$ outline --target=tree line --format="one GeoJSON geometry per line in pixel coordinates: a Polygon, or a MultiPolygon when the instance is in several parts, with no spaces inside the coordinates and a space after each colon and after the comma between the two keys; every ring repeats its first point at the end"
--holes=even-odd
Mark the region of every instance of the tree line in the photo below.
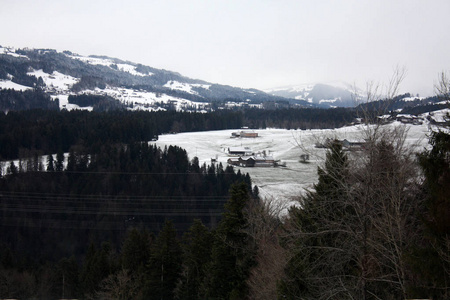
{"type": "MultiPolygon", "coordinates": [[[[159,134],[229,129],[235,129],[247,125],[252,128],[261,128],[272,127],[292,129],[303,128],[333,128],[345,125],[352,121],[354,116],[352,111],[345,109],[328,110],[322,109],[300,109],[290,110],[286,109],[270,111],[250,109],[243,111],[221,111],[206,113],[193,113],[169,111],[147,112],[142,111],[136,112],[116,110],[102,112],[41,110],[11,111],[6,114],[0,114],[0,159],[18,159],[35,154],[44,155],[61,151],[68,152],[71,146],[77,145],[95,149],[106,143],[128,143],[138,141],[149,141],[157,138],[159,134]]],[[[78,101],[84,101],[82,97],[77,97],[78,101]]]]}
{"type": "Polygon", "coordinates": [[[239,128],[243,125],[242,116],[239,112],[222,111],[205,114],[197,114],[178,112],[141,112],[119,111],[101,112],[30,110],[29,111],[11,112],[0,114],[0,158],[4,160],[22,158],[30,152],[36,152],[42,155],[60,152],[58,151],[68,152],[70,148],[75,145],[96,149],[106,143],[128,143],[138,141],[150,141],[157,138],[159,134],[174,132],[212,130],[239,128]]]}
{"type": "Polygon", "coordinates": [[[285,108],[280,109],[271,110],[253,109],[248,109],[244,111],[244,123],[252,128],[272,128],[297,129],[321,129],[338,128],[349,124],[354,121],[357,115],[354,109],[348,108],[323,109],[317,108],[303,108],[299,109],[285,108]]]}

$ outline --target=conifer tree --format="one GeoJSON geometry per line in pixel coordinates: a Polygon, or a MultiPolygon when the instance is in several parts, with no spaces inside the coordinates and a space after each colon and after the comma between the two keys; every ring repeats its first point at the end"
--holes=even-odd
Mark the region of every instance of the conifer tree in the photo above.
{"type": "Polygon", "coordinates": [[[182,253],[181,246],[177,238],[177,233],[172,221],[166,220],[163,227],[152,246],[150,260],[148,266],[148,278],[145,289],[144,296],[145,299],[174,299],[174,292],[179,279],[182,267],[182,253]]]}
{"type": "Polygon", "coordinates": [[[56,159],[55,170],[55,171],[60,172],[62,172],[64,169],[64,153],[62,151],[58,151],[56,159]]]}
{"type": "Polygon", "coordinates": [[[195,219],[193,224],[184,236],[183,257],[183,267],[182,278],[177,288],[177,298],[189,300],[190,299],[195,300],[204,298],[204,291],[202,288],[202,284],[205,279],[205,267],[210,260],[213,237],[212,235],[199,219],[195,219]]]}
{"type": "Polygon", "coordinates": [[[290,220],[288,224],[288,231],[292,236],[292,258],[288,261],[285,272],[286,278],[280,283],[279,295],[286,299],[296,299],[301,296],[307,299],[319,298],[324,292],[335,293],[338,288],[339,275],[348,269],[349,259],[343,249],[342,243],[348,240],[341,231],[340,223],[344,217],[343,205],[345,201],[345,194],[348,189],[347,183],[348,169],[348,156],[343,152],[341,144],[336,141],[331,144],[326,156],[326,160],[323,168],[318,167],[318,183],[314,186],[314,190],[308,192],[301,200],[299,207],[292,207],[290,211],[290,220]]]}
{"type": "Polygon", "coordinates": [[[140,231],[133,227],[128,233],[121,250],[121,256],[122,268],[128,270],[133,274],[137,274],[144,271],[144,268],[148,262],[150,258],[150,254],[151,238],[148,232],[144,230],[140,231]]]}
{"type": "Polygon", "coordinates": [[[215,239],[212,250],[211,261],[208,265],[205,285],[207,298],[216,299],[244,299],[248,297],[248,287],[246,281],[255,262],[254,258],[255,250],[253,242],[249,234],[245,231],[248,226],[248,220],[245,208],[251,200],[246,182],[233,185],[230,191],[230,199],[225,205],[225,211],[215,234],[215,239]]]}
{"type": "Polygon", "coordinates": [[[448,189],[450,185],[450,135],[441,131],[433,133],[430,139],[430,144],[434,147],[430,150],[427,150],[419,155],[419,161],[425,176],[425,180],[423,186],[425,194],[425,204],[424,209],[421,213],[423,236],[416,249],[412,252],[411,257],[415,272],[421,279],[421,288],[414,287],[419,297],[431,297],[434,299],[446,299],[450,297],[450,201],[448,189]],[[424,257],[426,261],[419,261],[415,257],[424,257]]]}
{"type": "Polygon", "coordinates": [[[54,164],[54,162],[53,155],[49,154],[51,155],[48,155],[47,160],[47,170],[48,172],[52,172],[55,171],[54,164]]]}

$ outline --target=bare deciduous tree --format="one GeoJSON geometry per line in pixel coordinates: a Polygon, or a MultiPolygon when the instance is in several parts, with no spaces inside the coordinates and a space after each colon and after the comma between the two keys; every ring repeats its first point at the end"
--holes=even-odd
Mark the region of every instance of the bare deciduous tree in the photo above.
{"type": "MultiPolygon", "coordinates": [[[[405,126],[382,126],[377,117],[380,113],[384,113],[385,106],[380,106],[381,111],[362,110],[366,124],[362,129],[361,135],[366,142],[363,151],[351,152],[347,155],[342,154],[339,148],[331,148],[323,167],[319,169],[319,183],[315,185],[314,190],[301,197],[299,207],[291,209],[291,219],[286,238],[291,240],[291,249],[294,254],[289,260],[283,292],[287,298],[301,297],[307,299],[390,299],[405,298],[407,294],[408,274],[405,253],[414,241],[415,215],[421,200],[416,196],[418,187],[417,178],[418,173],[414,153],[405,145],[406,131],[405,126]]],[[[405,71],[397,68],[387,88],[386,98],[392,99],[398,91],[398,86],[404,77],[405,71]]],[[[368,85],[367,100],[381,99],[378,93],[378,86],[368,85]]]]}
{"type": "Polygon", "coordinates": [[[248,233],[257,245],[256,260],[257,264],[251,271],[248,281],[250,299],[277,299],[277,279],[282,277],[285,266],[288,258],[286,249],[280,245],[279,236],[279,232],[281,228],[281,223],[280,216],[282,211],[285,210],[285,205],[272,199],[267,199],[262,203],[257,204],[253,203],[248,209],[248,216],[250,225],[247,229],[248,233]]]}

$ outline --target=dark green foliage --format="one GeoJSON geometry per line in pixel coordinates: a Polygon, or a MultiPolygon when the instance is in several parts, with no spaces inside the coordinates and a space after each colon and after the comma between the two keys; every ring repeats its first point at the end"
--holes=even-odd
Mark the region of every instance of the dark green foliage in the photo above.
{"type": "Polygon", "coordinates": [[[114,99],[110,97],[106,96],[94,95],[84,94],[80,94],[82,95],[69,95],[68,100],[69,103],[79,105],[77,106],[83,107],[94,106],[98,104],[102,101],[105,100],[114,101],[114,99]]]}
{"type": "Polygon", "coordinates": [[[102,244],[101,248],[97,250],[94,244],[92,242],[87,252],[81,273],[81,282],[83,293],[86,295],[94,295],[101,281],[107,277],[114,272],[115,268],[115,262],[112,258],[112,250],[110,245],[106,243],[102,244]]]}
{"type": "Polygon", "coordinates": [[[304,129],[333,128],[337,128],[351,123],[357,115],[353,109],[345,108],[328,109],[310,108],[295,109],[289,108],[287,109],[266,110],[256,109],[248,109],[244,111],[244,123],[251,128],[262,128],[271,127],[291,129],[304,129]]]}
{"type": "Polygon", "coordinates": [[[48,155],[47,160],[47,170],[48,172],[52,172],[55,171],[53,155],[49,154],[51,155],[48,155]]]}
{"type": "Polygon", "coordinates": [[[313,190],[308,192],[303,198],[299,207],[292,207],[289,212],[290,220],[287,226],[293,226],[295,234],[292,241],[284,241],[288,244],[293,243],[292,258],[288,261],[285,271],[286,277],[279,283],[279,299],[297,299],[301,297],[308,299],[317,298],[328,291],[332,295],[345,298],[345,294],[338,294],[339,285],[344,285],[344,282],[338,282],[342,272],[352,272],[350,253],[345,253],[343,245],[349,237],[340,229],[339,223],[349,221],[344,219],[346,209],[344,199],[347,189],[347,178],[349,170],[347,155],[343,151],[340,143],[333,142],[327,154],[324,168],[318,168],[319,179],[313,190]]]}
{"type": "Polygon", "coordinates": [[[448,189],[450,185],[450,135],[444,132],[440,131],[433,133],[430,139],[430,144],[434,147],[430,150],[427,150],[419,155],[419,161],[425,176],[425,180],[423,185],[425,200],[425,206],[419,216],[422,221],[422,227],[423,235],[416,248],[411,253],[409,258],[418,279],[416,285],[411,287],[412,292],[419,297],[431,297],[434,299],[447,299],[450,295],[450,281],[448,276],[450,273],[450,199],[448,189]]]}
{"type": "Polygon", "coordinates": [[[58,296],[62,296],[62,298],[76,298],[81,295],[80,290],[80,281],[79,266],[74,256],[71,256],[69,259],[65,258],[61,259],[58,263],[56,267],[57,271],[56,277],[57,283],[57,287],[56,291],[58,296]]]}
{"type": "Polygon", "coordinates": [[[35,90],[17,91],[10,89],[0,89],[0,111],[4,112],[7,111],[14,111],[36,109],[55,110],[59,110],[59,105],[58,101],[51,100],[50,96],[39,90],[35,90]]]}
{"type": "Polygon", "coordinates": [[[121,253],[121,258],[122,268],[128,270],[133,274],[143,273],[145,267],[149,260],[150,256],[150,249],[153,237],[145,230],[140,231],[133,227],[128,233],[126,238],[122,246],[121,253]]]}
{"type": "Polygon", "coordinates": [[[211,258],[211,251],[213,240],[213,236],[210,232],[207,227],[202,224],[201,220],[196,219],[188,232],[185,233],[183,247],[183,265],[182,276],[176,291],[177,299],[193,300],[205,298],[204,294],[203,283],[206,279],[206,266],[211,258]]]}
{"type": "MultiPolygon", "coordinates": [[[[55,286],[45,282],[50,292],[43,294],[30,290],[29,296],[42,294],[44,298],[62,297],[63,278],[66,294],[75,297],[88,296],[113,295],[115,285],[122,281],[123,288],[136,297],[146,299],[152,293],[144,288],[148,282],[161,282],[156,271],[161,270],[149,266],[167,259],[166,269],[179,268],[165,275],[167,285],[157,291],[172,297],[181,272],[183,256],[178,244],[175,256],[167,247],[172,247],[175,227],[182,232],[186,231],[196,217],[211,228],[219,221],[227,198],[229,188],[234,182],[245,181],[250,185],[250,177],[234,173],[233,168],[198,166],[198,158],[189,162],[186,151],[176,146],[161,149],[147,143],[134,143],[129,145],[105,144],[96,151],[89,152],[82,146],[72,147],[69,153],[67,170],[61,170],[63,166],[62,151],[57,154],[54,171],[44,172],[33,171],[25,172],[14,166],[8,175],[0,178],[1,205],[0,229],[2,233],[1,244],[7,246],[10,251],[2,252],[2,265],[0,277],[6,269],[16,273],[19,281],[32,269],[32,281],[44,275],[41,270],[34,271],[33,267],[49,260],[49,266],[46,270],[51,273],[50,281],[56,281],[55,286]],[[146,231],[158,233],[167,216],[174,220],[159,235],[158,243],[150,249],[151,235],[146,231]],[[77,281],[75,264],[60,259],[72,256],[82,263],[77,281]],[[101,241],[110,241],[110,246],[97,247],[101,241]],[[145,229],[127,231],[131,226],[145,229]],[[119,257],[113,253],[122,246],[119,257]],[[170,257],[166,257],[165,251],[170,253],[170,257]],[[176,260],[177,264],[169,265],[176,260]],[[60,260],[59,266],[54,265],[60,260]],[[26,271],[17,273],[21,269],[26,271]]],[[[24,294],[8,292],[2,295],[29,297],[24,294]]],[[[22,286],[10,280],[7,286],[22,286]]]]}
{"type": "Polygon", "coordinates": [[[248,186],[243,182],[232,187],[230,193],[231,197],[225,206],[225,212],[222,219],[217,228],[211,254],[211,261],[207,266],[207,272],[205,286],[206,298],[211,299],[246,299],[248,296],[248,287],[246,281],[250,275],[250,270],[255,264],[255,246],[250,235],[245,231],[248,226],[248,221],[246,208],[252,200],[249,194],[248,186]]]}
{"type": "Polygon", "coordinates": [[[82,146],[90,151],[97,151],[101,145],[112,143],[127,143],[142,141],[150,141],[156,138],[159,134],[172,132],[175,123],[179,124],[178,130],[189,131],[214,130],[233,128],[238,128],[242,126],[242,114],[235,112],[219,112],[208,114],[204,114],[169,112],[139,112],[117,111],[112,112],[60,111],[62,112],[34,110],[19,112],[10,112],[6,114],[0,114],[0,157],[4,159],[19,159],[20,149],[39,151],[43,154],[53,154],[61,151],[67,153],[72,146],[82,146]]]}
{"type": "Polygon", "coordinates": [[[171,221],[166,221],[161,231],[152,246],[150,259],[147,267],[148,269],[148,275],[145,288],[144,299],[174,299],[174,290],[180,278],[182,267],[182,251],[181,246],[177,238],[177,234],[174,226],[171,221]]]}
{"type": "Polygon", "coordinates": [[[2,216],[0,225],[4,233],[2,239],[11,241],[15,251],[23,253],[30,257],[48,259],[83,255],[90,237],[100,241],[106,240],[111,241],[116,249],[120,244],[128,227],[145,226],[150,232],[158,232],[166,217],[171,217],[177,229],[184,233],[196,217],[209,227],[214,226],[220,218],[229,188],[233,183],[250,179],[229,167],[225,170],[190,163],[185,150],[175,146],[171,146],[163,150],[146,143],[137,143],[126,146],[105,145],[95,152],[88,152],[82,147],[73,148],[69,153],[67,171],[58,171],[60,166],[58,157],[55,166],[55,172],[20,172],[15,165],[10,166],[11,175],[0,178],[0,189],[2,193],[2,216]]]}

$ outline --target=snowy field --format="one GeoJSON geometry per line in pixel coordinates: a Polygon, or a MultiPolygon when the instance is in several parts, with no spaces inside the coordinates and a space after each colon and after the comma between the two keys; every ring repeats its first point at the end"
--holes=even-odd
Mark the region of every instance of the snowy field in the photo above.
{"type": "MultiPolygon", "coordinates": [[[[252,179],[253,184],[258,186],[261,196],[266,199],[278,204],[289,206],[295,198],[303,192],[305,188],[310,188],[317,180],[317,167],[323,163],[326,150],[313,147],[317,141],[323,141],[326,137],[351,140],[362,140],[362,127],[352,126],[331,130],[291,130],[275,129],[255,130],[258,134],[259,138],[230,138],[232,133],[240,130],[228,130],[201,132],[161,135],[156,143],[160,147],[171,145],[176,145],[186,149],[190,159],[197,156],[201,164],[211,164],[211,159],[216,159],[226,167],[229,156],[224,151],[229,147],[249,147],[256,153],[264,150],[282,163],[286,162],[286,167],[255,168],[235,167],[243,173],[249,173],[252,179]],[[304,163],[300,162],[300,154],[310,154],[310,162],[304,163]]],[[[422,151],[428,144],[427,135],[429,131],[428,125],[405,125],[395,122],[385,126],[403,126],[408,131],[406,143],[412,145],[417,145],[417,151],[422,151]]]]}

